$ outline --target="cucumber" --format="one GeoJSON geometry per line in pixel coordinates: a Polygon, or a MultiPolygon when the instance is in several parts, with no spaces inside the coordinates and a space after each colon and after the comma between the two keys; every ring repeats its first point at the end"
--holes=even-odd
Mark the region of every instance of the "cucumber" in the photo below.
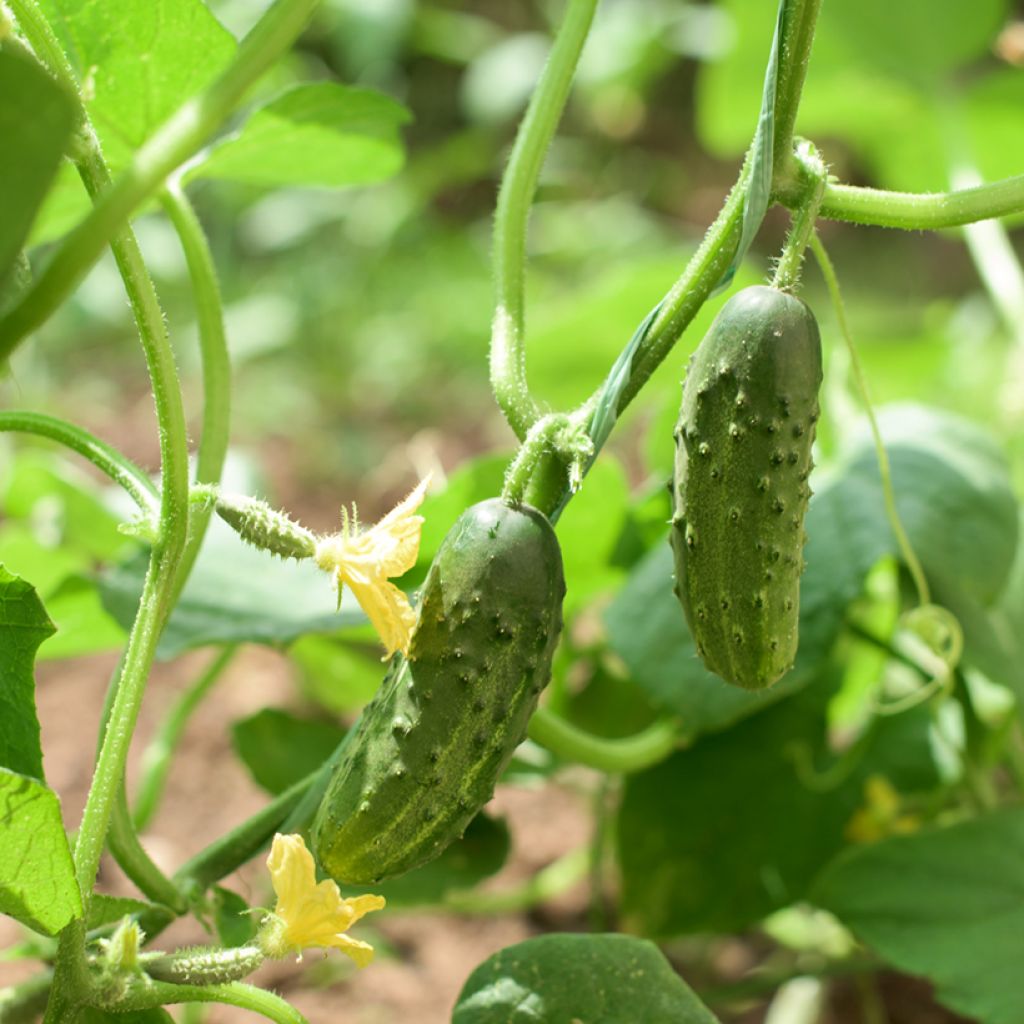
{"type": "Polygon", "coordinates": [[[495,784],[524,734],[540,693],[550,678],[552,657],[560,635],[565,587],[560,549],[552,527],[539,511],[524,505],[514,508],[495,498],[468,508],[448,533],[427,575],[408,657],[396,656],[376,697],[366,706],[348,751],[335,770],[313,824],[312,837],[317,860],[333,879],[348,884],[373,884],[401,874],[438,856],[492,796],[495,784]]]}
{"type": "Polygon", "coordinates": [[[769,687],[792,667],[798,644],[799,580],[803,567],[804,519],[810,493],[809,478],[822,372],[820,336],[815,318],[806,304],[794,296],[767,286],[742,289],[725,304],[692,358],[683,389],[682,407],[675,434],[674,511],[670,536],[675,558],[676,588],[698,651],[707,668],[728,682],[752,691],[769,687]]]}

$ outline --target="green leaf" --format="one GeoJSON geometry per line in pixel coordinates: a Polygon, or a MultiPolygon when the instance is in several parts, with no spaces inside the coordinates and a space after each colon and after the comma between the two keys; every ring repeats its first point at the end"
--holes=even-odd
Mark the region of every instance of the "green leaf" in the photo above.
{"type": "Polygon", "coordinates": [[[932,0],[901,0],[897,5],[885,0],[859,0],[855,3],[838,3],[828,6],[826,31],[835,32],[842,38],[853,60],[882,70],[897,78],[903,78],[927,87],[969,61],[987,56],[991,43],[1004,22],[1008,6],[1006,0],[972,0],[971,4],[937,3],[932,0]]]}
{"type": "Polygon", "coordinates": [[[0,766],[43,780],[43,771],[40,732],[34,697],[34,663],[38,646],[54,633],[55,628],[33,587],[22,579],[13,575],[0,564],[0,650],[4,651],[0,669],[0,766]]]}
{"type": "Polygon", "coordinates": [[[85,87],[88,111],[102,139],[106,157],[116,164],[125,162],[136,147],[177,108],[207,85],[231,60],[237,47],[232,36],[221,26],[201,0],[107,0],[101,3],[83,3],[79,0],[40,0],[40,4],[85,87]]]}
{"type": "Polygon", "coordinates": [[[362,892],[384,895],[389,908],[394,908],[441,904],[448,893],[468,889],[500,870],[506,861],[510,848],[509,829],[504,821],[480,812],[470,823],[461,838],[450,844],[438,858],[396,879],[365,888],[346,887],[346,895],[362,892]]]}
{"type": "Polygon", "coordinates": [[[609,934],[586,935],[554,934],[530,939],[497,952],[475,969],[465,984],[454,1008],[452,1024],[591,1024],[621,1024],[626,1021],[670,1022],[674,1024],[715,1024],[716,1020],[653,944],[627,935],[609,934]]]}
{"type": "Polygon", "coordinates": [[[0,503],[7,517],[28,521],[34,533],[52,547],[57,545],[82,559],[83,566],[124,556],[133,544],[118,530],[122,518],[111,510],[111,497],[121,492],[109,487],[103,487],[71,461],[55,453],[26,448],[5,468],[0,491],[0,503]]]}
{"type": "Polygon", "coordinates": [[[610,589],[623,575],[622,568],[613,564],[613,555],[629,511],[629,490],[623,469],[615,458],[606,457],[595,465],[587,476],[580,494],[567,506],[558,523],[557,529],[567,586],[564,611],[568,614],[603,590],[610,589]]]}
{"type": "Polygon", "coordinates": [[[298,85],[253,112],[239,132],[214,145],[200,162],[190,168],[189,177],[219,178],[263,186],[306,185],[337,188],[374,183],[389,178],[401,168],[405,156],[398,128],[409,120],[409,112],[397,102],[376,91],[328,82],[298,85]]]}
{"type": "Polygon", "coordinates": [[[0,282],[5,280],[28,236],[34,217],[55,176],[74,125],[75,115],[74,102],[40,65],[18,54],[0,50],[0,94],[5,100],[0,106],[0,132],[8,157],[0,163],[0,194],[3,198],[3,215],[0,219],[0,282]]]}
{"type": "Polygon", "coordinates": [[[73,864],[62,821],[59,801],[55,793],[35,779],[0,768],[0,912],[9,915],[28,927],[53,937],[72,920],[81,917],[82,907],[73,864]]]}
{"type": "Polygon", "coordinates": [[[628,777],[618,820],[617,838],[623,883],[623,909],[633,926],[654,937],[706,931],[729,932],[749,926],[773,911],[803,898],[818,872],[845,845],[845,827],[862,800],[863,781],[872,774],[883,774],[895,787],[911,790],[934,787],[938,781],[928,742],[929,713],[923,710],[879,721],[851,756],[857,760],[819,770],[831,687],[824,678],[808,690],[720,734],[710,735],[651,769],[628,777]]]}
{"type": "Polygon", "coordinates": [[[238,894],[221,886],[214,886],[212,891],[214,919],[218,937],[225,946],[235,948],[248,944],[256,935],[258,915],[251,913],[247,901],[238,894]]]}
{"type": "MultiPolygon", "coordinates": [[[[983,603],[991,604],[1002,591],[1014,560],[1018,537],[1018,511],[1006,458],[991,437],[977,425],[951,414],[915,405],[893,405],[879,411],[879,424],[890,460],[899,514],[929,578],[937,583],[955,586],[983,603]]],[[[858,537],[847,539],[868,551],[873,545],[879,556],[898,553],[883,514],[883,502],[876,458],[865,431],[853,451],[847,470],[846,497],[860,508],[848,518],[858,537]]]]}
{"type": "Polygon", "coordinates": [[[252,716],[231,724],[232,744],[257,784],[273,794],[278,794],[314,771],[327,761],[345,734],[345,730],[329,722],[299,718],[279,709],[267,708],[252,716]]]}
{"type": "MultiPolygon", "coordinates": [[[[274,645],[287,644],[308,633],[331,634],[367,621],[350,593],[345,595],[341,612],[336,612],[337,600],[331,579],[310,562],[285,561],[243,543],[229,527],[216,520],[211,523],[198,561],[163,633],[158,650],[160,659],[169,659],[196,647],[244,642],[274,645]]],[[[104,607],[123,628],[131,628],[149,557],[143,552],[103,576],[99,584],[104,607]]]]}
{"type": "Polygon", "coordinates": [[[176,916],[172,910],[160,904],[124,897],[116,897],[102,893],[94,893],[90,900],[86,927],[90,930],[118,923],[126,917],[141,915],[145,914],[151,922],[161,920],[169,924],[176,916]]]}
{"type": "Polygon", "coordinates": [[[73,657],[119,649],[127,639],[127,632],[104,608],[99,591],[93,579],[76,574],[68,577],[46,597],[47,609],[56,627],[57,633],[43,645],[39,654],[39,661],[73,657]]]}
{"type": "Polygon", "coordinates": [[[113,1013],[90,1007],[83,1009],[80,1018],[82,1024],[175,1024],[174,1020],[167,1011],[160,1007],[141,1010],[113,1013]]]}
{"type": "Polygon", "coordinates": [[[857,936],[887,961],[902,970],[929,978],[936,986],[938,999],[954,1010],[986,1024],[1017,1024],[1024,1019],[1024,988],[1020,983],[1020,965],[1024,956],[1024,809],[1017,807],[952,826],[886,840],[843,856],[822,878],[812,894],[814,902],[836,914],[857,936]]]}
{"type": "Polygon", "coordinates": [[[289,647],[288,654],[300,670],[299,684],[303,695],[335,714],[359,710],[371,699],[381,683],[385,670],[379,645],[374,635],[365,646],[330,637],[307,634],[289,647]]]}

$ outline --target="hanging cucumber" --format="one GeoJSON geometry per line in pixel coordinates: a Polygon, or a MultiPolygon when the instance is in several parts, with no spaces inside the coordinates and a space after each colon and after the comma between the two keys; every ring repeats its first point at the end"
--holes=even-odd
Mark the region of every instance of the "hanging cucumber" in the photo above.
{"type": "Polygon", "coordinates": [[[311,830],[319,864],[338,882],[367,885],[396,876],[437,857],[491,797],[500,774],[523,738],[540,693],[549,680],[552,659],[562,625],[562,603],[565,587],[560,549],[552,527],[540,512],[523,504],[514,508],[495,498],[466,510],[446,537],[425,580],[416,629],[407,659],[397,655],[377,695],[364,711],[349,751],[336,768],[311,830]]]}
{"type": "Polygon", "coordinates": [[[809,478],[822,372],[820,338],[816,320],[806,304],[789,293],[758,285],[740,291],[726,303],[690,361],[677,428],[671,540],[675,555],[676,590],[704,665],[726,681],[752,691],[769,687],[791,668],[798,645],[799,581],[803,566],[804,518],[810,493],[809,478]]]}

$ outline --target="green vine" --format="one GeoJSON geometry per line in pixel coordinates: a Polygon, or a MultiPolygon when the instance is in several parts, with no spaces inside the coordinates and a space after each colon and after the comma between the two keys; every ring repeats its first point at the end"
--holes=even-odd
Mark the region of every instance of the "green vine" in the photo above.
{"type": "MultiPolygon", "coordinates": [[[[232,62],[205,90],[182,105],[136,152],[130,165],[94,199],[93,211],[60,243],[55,255],[20,302],[0,319],[0,360],[6,359],[25,336],[42,324],[64,301],[132,214],[149,198],[159,191],[170,174],[194,154],[220,126],[254,83],[301,32],[319,0],[275,0],[242,41],[232,62]]],[[[12,0],[11,7],[34,49],[64,81],[79,93],[68,63],[34,0],[12,0]]]]}
{"type": "Polygon", "coordinates": [[[492,327],[490,358],[491,381],[496,400],[520,441],[542,415],[528,388],[526,374],[524,296],[527,223],[542,164],[566,102],[573,76],[597,6],[597,0],[570,0],[547,63],[522,120],[502,182],[496,205],[493,244],[493,273],[496,291],[496,305],[492,327]]]}

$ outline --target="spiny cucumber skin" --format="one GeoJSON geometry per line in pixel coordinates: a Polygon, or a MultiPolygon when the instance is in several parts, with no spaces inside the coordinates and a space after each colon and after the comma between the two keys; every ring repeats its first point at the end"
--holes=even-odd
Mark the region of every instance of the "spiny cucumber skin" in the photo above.
{"type": "Polygon", "coordinates": [[[700,656],[709,669],[728,682],[752,691],[771,686],[792,667],[798,644],[799,582],[803,567],[804,519],[811,491],[808,482],[822,373],[820,336],[813,314],[799,298],[769,287],[757,286],[741,290],[724,306],[692,358],[675,435],[674,512],[670,537],[675,555],[676,588],[700,656]]]}
{"type": "Polygon", "coordinates": [[[321,866],[338,882],[366,885],[394,877],[431,860],[463,832],[468,823],[493,794],[495,784],[526,731],[529,719],[550,676],[552,658],[560,635],[565,587],[560,549],[552,527],[541,513],[525,505],[513,508],[495,499],[471,507],[460,517],[441,546],[424,584],[417,627],[407,659],[397,655],[378,693],[364,711],[348,754],[338,765],[312,827],[314,849],[321,866]]]}

